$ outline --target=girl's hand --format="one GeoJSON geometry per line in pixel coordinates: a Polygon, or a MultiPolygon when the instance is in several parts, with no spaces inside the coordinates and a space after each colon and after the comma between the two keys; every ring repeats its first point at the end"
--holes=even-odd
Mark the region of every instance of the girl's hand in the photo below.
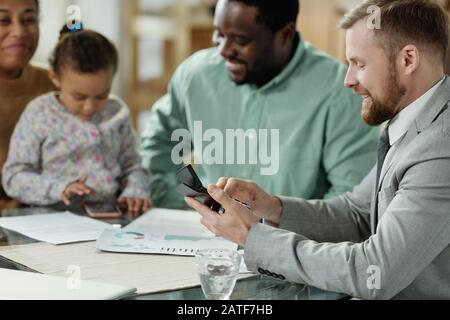
{"type": "Polygon", "coordinates": [[[119,206],[126,206],[128,210],[128,213],[134,218],[136,218],[144,213],[148,211],[152,208],[152,203],[149,199],[137,198],[130,198],[124,197],[126,198],[122,198],[118,199],[118,202],[119,206]]]}
{"type": "Polygon", "coordinates": [[[71,204],[70,199],[71,196],[75,194],[80,196],[82,197],[86,195],[94,195],[95,193],[93,190],[86,185],[86,182],[88,178],[87,176],[84,176],[77,181],[72,183],[68,185],[62,194],[61,198],[65,205],[69,205],[71,204]]]}

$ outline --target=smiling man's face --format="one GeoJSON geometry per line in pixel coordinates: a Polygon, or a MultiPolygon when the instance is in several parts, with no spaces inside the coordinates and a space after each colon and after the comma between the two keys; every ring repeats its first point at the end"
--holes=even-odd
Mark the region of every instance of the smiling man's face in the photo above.
{"type": "Polygon", "coordinates": [[[214,21],[215,29],[215,33],[214,40],[222,57],[226,60],[226,67],[231,80],[238,84],[252,83],[253,84],[262,85],[268,82],[277,75],[277,68],[276,59],[279,48],[277,48],[275,39],[277,34],[273,32],[266,26],[256,21],[259,13],[258,8],[254,6],[248,6],[241,2],[237,1],[219,0],[217,7],[214,21]]]}
{"type": "Polygon", "coordinates": [[[362,114],[364,120],[368,125],[376,126],[394,118],[399,111],[401,101],[405,94],[406,90],[399,82],[395,58],[388,56],[385,49],[380,46],[375,39],[374,31],[367,28],[365,20],[361,20],[348,30],[346,35],[347,47],[347,58],[349,62],[349,68],[345,82],[346,86],[353,89],[355,93],[363,97],[362,114]]]}
{"type": "Polygon", "coordinates": [[[13,77],[19,75],[21,70],[28,64],[35,52],[37,47],[39,38],[38,15],[37,8],[35,0],[0,0],[0,75],[13,77]]]}

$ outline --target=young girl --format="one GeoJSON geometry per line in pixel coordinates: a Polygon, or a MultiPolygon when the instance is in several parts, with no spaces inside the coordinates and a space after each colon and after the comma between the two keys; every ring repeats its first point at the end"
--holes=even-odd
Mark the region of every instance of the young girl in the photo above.
{"type": "Polygon", "coordinates": [[[113,198],[120,205],[128,207],[129,212],[137,214],[150,209],[148,178],[141,166],[141,160],[136,150],[136,143],[131,126],[129,110],[123,101],[109,95],[118,64],[118,53],[113,44],[103,36],[91,30],[70,31],[66,26],[61,33],[60,39],[50,61],[51,65],[50,78],[59,91],[38,97],[28,105],[15,129],[11,142],[8,158],[3,169],[3,187],[9,196],[29,205],[48,206],[63,202],[69,206],[71,196],[76,195],[84,197],[86,202],[110,202],[113,198]]]}

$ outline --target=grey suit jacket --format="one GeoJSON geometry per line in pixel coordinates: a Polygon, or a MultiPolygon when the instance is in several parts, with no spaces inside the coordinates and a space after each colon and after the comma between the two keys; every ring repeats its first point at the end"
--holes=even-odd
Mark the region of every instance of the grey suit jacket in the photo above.
{"type": "Polygon", "coordinates": [[[262,224],[255,225],[250,232],[245,249],[245,261],[250,269],[273,277],[310,285],[326,290],[344,293],[360,299],[450,299],[450,89],[450,79],[446,78],[402,140],[389,168],[385,169],[379,188],[375,189],[376,167],[353,192],[331,200],[311,201],[281,197],[284,207],[282,221],[278,229],[262,224]],[[373,213],[378,206],[378,221],[373,213]]]}

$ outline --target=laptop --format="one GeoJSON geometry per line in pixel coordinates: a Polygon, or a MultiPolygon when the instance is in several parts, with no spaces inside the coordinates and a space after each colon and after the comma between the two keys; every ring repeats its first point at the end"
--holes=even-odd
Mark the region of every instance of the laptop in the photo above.
{"type": "Polygon", "coordinates": [[[0,300],[116,300],[131,295],[136,292],[136,288],[84,280],[78,282],[74,282],[67,278],[13,270],[0,269],[0,300]]]}

